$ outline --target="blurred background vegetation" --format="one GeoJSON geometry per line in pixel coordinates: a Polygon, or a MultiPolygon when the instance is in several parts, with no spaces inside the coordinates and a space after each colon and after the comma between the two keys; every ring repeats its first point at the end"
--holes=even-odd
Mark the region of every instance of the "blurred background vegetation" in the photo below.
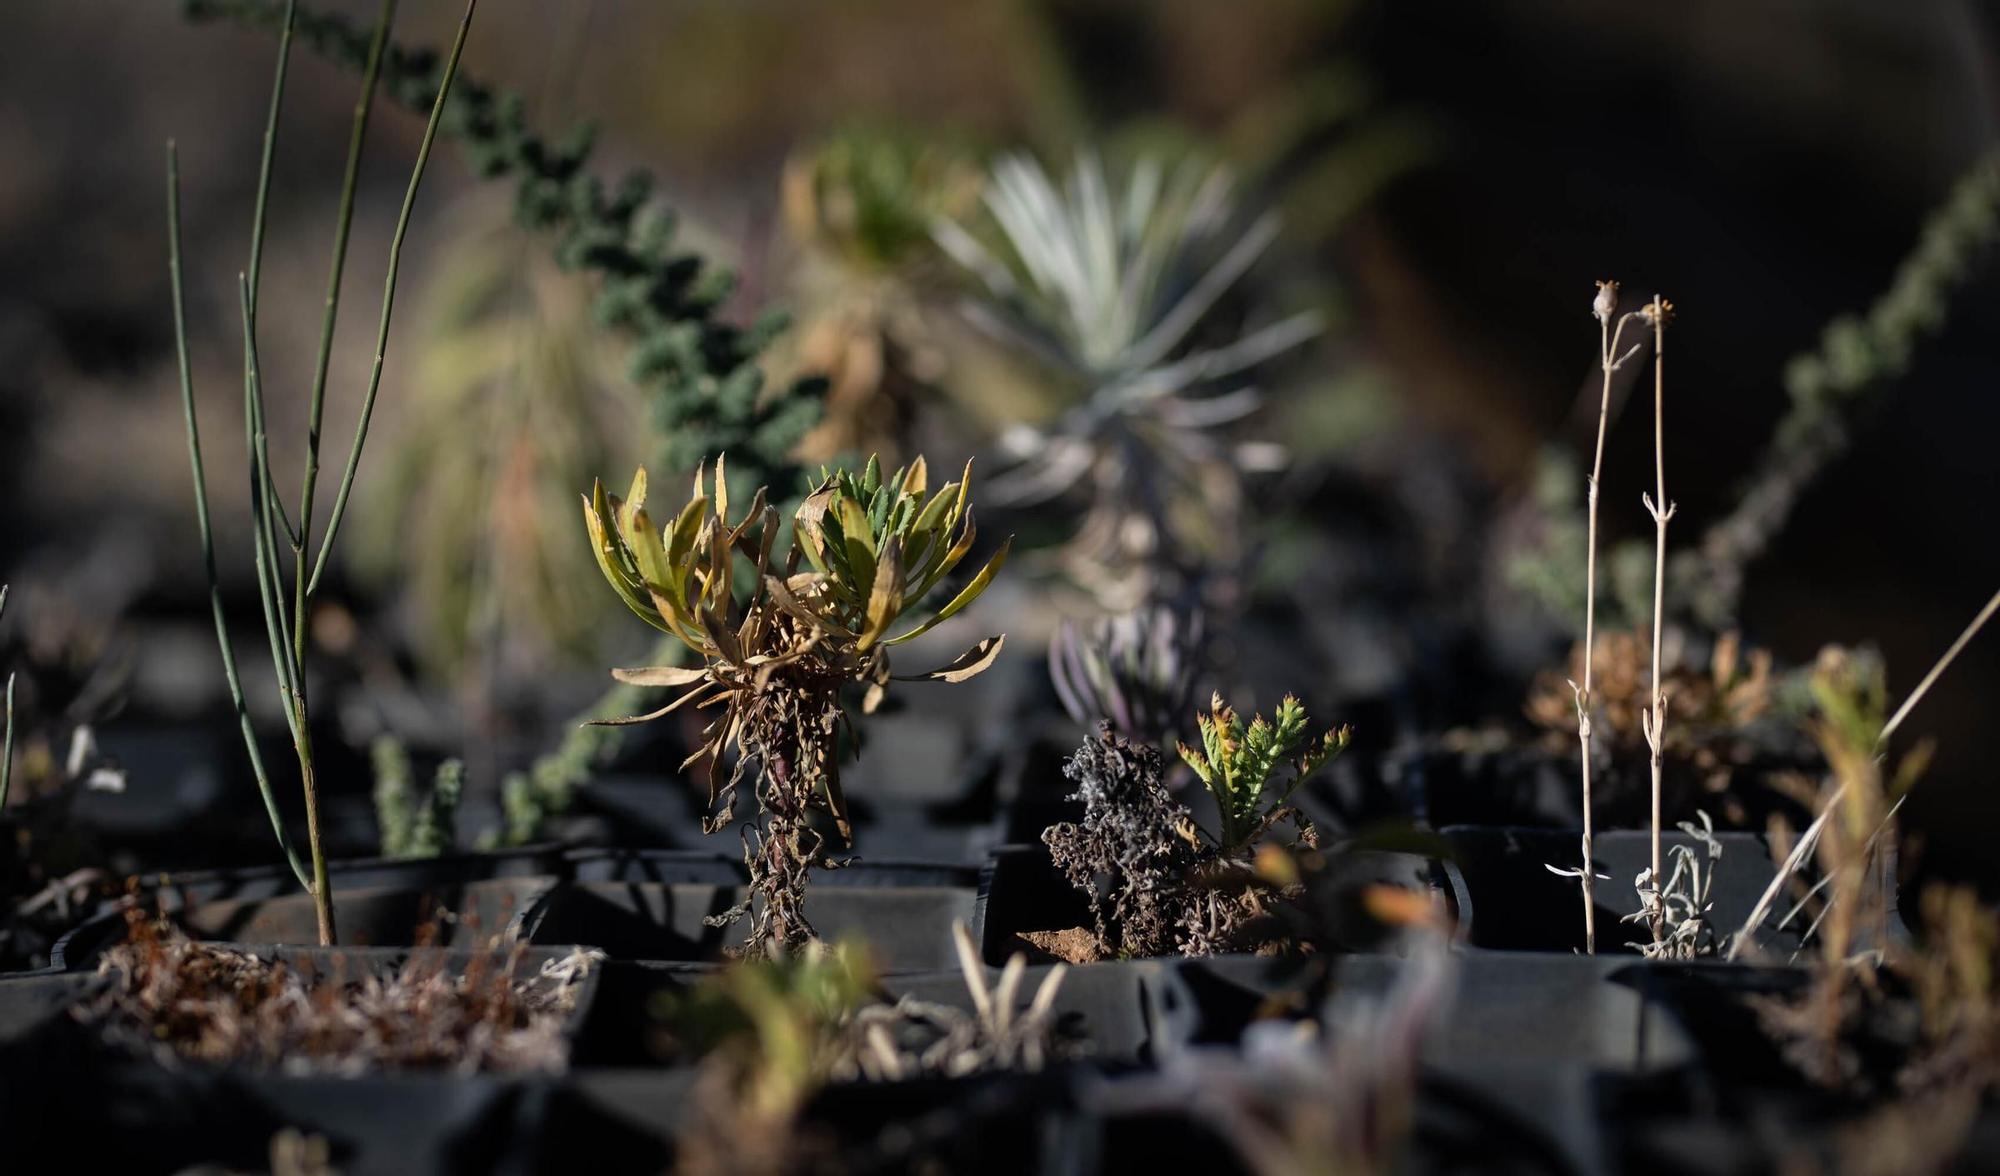
{"type": "MultiPolygon", "coordinates": [[[[1996,139],[1994,10],[1953,0],[1608,6],[1549,0],[1462,5],[1331,0],[958,0],[572,0],[483,0],[466,74],[519,98],[527,125],[552,143],[594,126],[586,170],[612,192],[629,168],[652,174],[651,201],[674,213],[672,249],[707,263],[690,312],[748,326],[774,308],[791,320],[759,358],[760,397],[824,376],[824,416],[766,424],[807,462],[863,451],[1001,463],[1005,429],[1055,413],[1046,376],[964,312],[977,291],[932,235],[936,217],[988,231],[980,187],[994,159],[1019,151],[1064,178],[1084,152],[1120,176],[1143,158],[1226,164],[1240,208],[1279,214],[1279,236],[1211,314],[1203,344],[1309,311],[1322,331],[1257,372],[1262,407],[1228,436],[1286,448],[1276,473],[1246,473],[1245,582],[1220,603],[1250,621],[1217,657],[1268,706],[1285,689],[1383,743],[1494,715],[1519,720],[1532,676],[1564,657],[1575,619],[1518,567],[1566,542],[1558,459],[1579,457],[1593,421],[1593,278],[1678,304],[1666,440],[1682,545],[1728,514],[1801,392],[1793,357],[1821,349],[1825,325],[1887,291],[1930,214],[1996,139]]],[[[99,730],[107,753],[170,775],[184,770],[148,734],[216,721],[227,700],[208,640],[173,373],[159,176],[163,140],[179,137],[203,419],[232,420],[231,280],[269,74],[270,32],[227,19],[187,21],[178,0],[32,0],[12,7],[0,60],[0,571],[15,586],[0,638],[24,663],[22,711],[49,746],[117,698],[127,721],[99,730]],[[115,691],[80,668],[111,666],[115,691]]],[[[337,720],[363,800],[371,740],[394,733],[428,762],[463,755],[468,813],[560,742],[568,718],[603,692],[602,665],[643,659],[647,639],[596,581],[572,497],[595,476],[677,459],[645,347],[509,183],[481,180],[479,152],[450,149],[434,163],[417,217],[355,529],[313,630],[344,690],[337,720]]],[[[1825,642],[1874,643],[1905,690],[2000,582],[2000,549],[1986,520],[2000,482],[2000,350],[1990,337],[2000,286],[1986,270],[1976,193],[1936,311],[1903,354],[1857,359],[1831,460],[1747,575],[1736,619],[1750,642],[1801,665],[1825,642]]],[[[352,73],[302,50],[294,66],[267,259],[261,346],[274,436],[301,432],[323,259],[355,84],[352,73]]],[[[1920,717],[1941,743],[1932,783],[1912,800],[1912,826],[1947,858],[2000,815],[1985,703],[2000,692],[2000,656],[1972,654],[1920,717]]],[[[363,176],[350,288],[372,289],[421,117],[385,102],[363,176]]],[[[1613,431],[1605,490],[1610,538],[1644,537],[1651,437],[1630,426],[1613,431]]],[[[1065,616],[1092,615],[1089,591],[1044,594],[1030,575],[1003,620],[1028,651],[1065,616]]],[[[350,314],[335,358],[331,435],[350,427],[370,324],[350,314]]],[[[446,43],[458,5],[404,0],[395,40],[414,48],[446,43]]],[[[241,551],[242,478],[212,474],[222,551],[241,551]]],[[[1068,524],[1032,513],[991,524],[1052,548],[1068,524]]],[[[221,569],[236,605],[254,608],[248,563],[221,569]]],[[[320,0],[314,9],[368,21],[373,0],[320,0]]],[[[292,485],[298,454],[281,452],[276,477],[292,485]]]]}

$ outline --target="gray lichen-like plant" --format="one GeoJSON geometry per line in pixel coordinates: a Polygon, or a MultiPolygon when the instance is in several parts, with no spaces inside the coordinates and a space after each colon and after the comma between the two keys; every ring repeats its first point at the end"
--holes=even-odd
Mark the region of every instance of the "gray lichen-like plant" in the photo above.
{"type": "Polygon", "coordinates": [[[1679,822],[1680,829],[1702,846],[1702,854],[1687,844],[1672,846],[1673,868],[1662,883],[1656,867],[1643,868],[1634,881],[1641,907],[1620,921],[1648,926],[1654,941],[1633,945],[1649,960],[1686,960],[1716,955],[1719,941],[1710,918],[1713,907],[1711,896],[1714,864],[1722,855],[1723,845],[1713,834],[1713,822],[1706,812],[1697,812],[1701,823],[1679,822]]]}
{"type": "Polygon", "coordinates": [[[1049,648],[1050,677],[1063,707],[1073,720],[1088,727],[1106,720],[1125,738],[1155,744],[1171,734],[1190,703],[1203,645],[1204,621],[1199,610],[1185,610],[1166,605],[1156,605],[1081,625],[1065,619],[1049,648]]]}
{"type": "MultiPolygon", "coordinates": [[[[851,725],[841,693],[860,686],[863,713],[873,713],[892,679],[888,650],[956,615],[983,592],[1007,557],[1006,542],[968,582],[927,618],[891,636],[890,629],[918,609],[972,551],[971,470],[931,494],[923,458],[885,477],[873,459],[861,476],[829,470],[794,515],[790,551],[778,561],[779,514],[760,487],[740,520],[732,520],[724,459],[718,458],[712,497],[705,468],[695,478],[694,495],[657,531],[646,509],[647,481],[642,469],[622,501],[598,485],[584,503],[585,523],[601,569],[621,599],[640,617],[681,643],[700,663],[614,671],[620,680],[640,686],[683,689],[666,707],[618,723],[648,722],[688,705],[719,710],[684,767],[707,759],[710,815],[703,824],[710,833],[733,820],[735,793],[746,777],[753,779],[759,819],[742,834],[752,896],[718,921],[753,915],[747,950],[760,952],[773,940],[792,948],[814,937],[802,909],[808,875],[826,862],[826,841],[810,824],[811,809],[827,811],[843,843],[852,835],[840,775],[841,733],[851,725]],[[730,754],[736,761],[725,779],[717,773],[730,754]]],[[[1004,635],[982,640],[951,663],[920,678],[958,683],[984,671],[1000,653],[1004,635]]]]}
{"type": "Polygon", "coordinates": [[[1064,776],[1077,787],[1072,797],[1085,806],[1082,822],[1056,824],[1042,833],[1055,864],[1089,901],[1098,949],[1106,954],[1141,958],[1169,954],[1175,949],[1179,924],[1191,901],[1188,882],[1199,857],[1191,813],[1171,796],[1162,779],[1163,758],[1157,747],[1124,739],[1104,722],[1063,767],[1064,776]]]}
{"type": "Polygon", "coordinates": [[[1064,549],[1064,569],[1114,612],[1133,608],[1165,579],[1232,562],[1239,553],[1243,471],[1274,466],[1274,447],[1233,443],[1221,429],[1254,412],[1261,401],[1248,372],[1313,337],[1322,326],[1316,313],[1299,313],[1217,344],[1198,330],[1278,235],[1276,215],[1266,215],[1240,231],[1228,172],[1190,160],[1175,166],[1148,157],[1113,184],[1096,156],[1084,154],[1061,185],[1034,160],[1016,155],[994,164],[984,198],[995,231],[983,242],[973,228],[940,219],[936,239],[985,289],[967,312],[976,324],[1043,364],[1059,383],[1060,414],[1051,423],[1015,425],[1000,440],[1013,466],[995,479],[991,498],[1004,505],[1040,504],[1079,492],[1087,502],[1079,527],[1064,549]]]}
{"type": "Polygon", "coordinates": [[[225,617],[217,572],[191,369],[182,275],[178,166],[174,144],[168,144],[168,217],[171,283],[180,380],[200,534],[218,643],[246,751],[276,837],[298,880],[314,900],[322,945],[335,942],[334,909],[322,842],[305,666],[311,602],[326,569],[351,493],[381,381],[402,247],[419,187],[471,23],[476,0],[469,0],[447,61],[430,82],[430,113],[392,237],[372,364],[355,433],[317,557],[310,556],[326,388],[363,145],[394,9],[394,0],[383,0],[369,49],[347,153],[316,365],[310,383],[304,483],[295,516],[286,511],[273,479],[266,432],[263,381],[258,362],[257,308],[266,212],[297,5],[286,4],[256,192],[248,260],[238,282],[244,349],[244,411],[249,470],[253,555],[279,699],[297,759],[308,827],[310,870],[299,860],[286,829],[251,725],[225,617]],[[288,547],[293,562],[289,586],[282,559],[288,547]]]}

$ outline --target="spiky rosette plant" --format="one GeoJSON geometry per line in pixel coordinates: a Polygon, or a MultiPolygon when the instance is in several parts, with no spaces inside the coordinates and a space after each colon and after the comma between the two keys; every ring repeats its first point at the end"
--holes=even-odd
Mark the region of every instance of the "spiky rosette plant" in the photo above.
{"type": "MultiPolygon", "coordinates": [[[[748,949],[761,951],[771,941],[794,947],[814,937],[802,909],[809,870],[826,861],[826,840],[810,823],[811,809],[828,811],[843,844],[852,836],[839,770],[840,730],[850,725],[842,695],[849,686],[861,686],[863,713],[876,709],[892,679],[888,648],[916,637],[970,605],[986,588],[1008,555],[1007,542],[941,609],[891,636],[971,552],[976,532],[971,511],[969,462],[962,478],[929,495],[923,459],[885,478],[873,459],[861,476],[829,471],[796,511],[791,542],[782,564],[774,562],[781,520],[761,487],[739,520],[732,522],[724,463],[719,457],[712,497],[704,468],[696,474],[693,497],[657,531],[646,509],[646,477],[642,468],[622,501],[598,484],[585,504],[585,520],[600,567],[623,601],[646,622],[672,635],[699,659],[699,665],[614,670],[617,679],[637,686],[678,688],[682,692],[656,711],[610,723],[643,723],[689,705],[718,711],[683,768],[708,759],[709,811],[703,829],[716,832],[733,818],[737,788],[747,776],[756,783],[757,827],[743,832],[751,896],[717,921],[726,924],[753,913],[748,949]],[[717,769],[734,756],[726,778],[717,769]]],[[[1005,635],[988,638],[922,679],[962,682],[991,666],[1005,635]]]]}
{"type": "Polygon", "coordinates": [[[1103,719],[1128,738],[1152,745],[1168,735],[1190,702],[1204,637],[1202,612],[1156,605],[1125,614],[1102,618],[1081,626],[1065,619],[1049,648],[1050,677],[1063,707],[1074,720],[1088,727],[1103,719]]]}
{"type": "Polygon", "coordinates": [[[1102,603],[1117,611],[1131,608],[1162,586],[1240,561],[1245,473],[1281,465],[1281,449],[1238,441],[1229,430],[1262,403],[1251,376],[1261,365],[1302,345],[1322,329],[1320,315],[1304,311],[1243,331],[1219,325],[1215,311],[1277,238],[1278,220],[1268,213],[1243,226],[1228,171],[1191,157],[1174,164],[1153,156],[1111,175],[1097,156],[1085,153],[1062,181],[1026,155],[996,162],[982,194],[989,224],[940,218],[934,230],[939,246],[976,280],[981,293],[968,308],[969,319],[1016,354],[1034,361],[1051,394],[1045,421],[1011,423],[999,440],[1010,465],[992,484],[993,502],[1025,508],[1066,498],[1083,506],[1075,532],[1060,552],[1062,568],[1102,603]]]}

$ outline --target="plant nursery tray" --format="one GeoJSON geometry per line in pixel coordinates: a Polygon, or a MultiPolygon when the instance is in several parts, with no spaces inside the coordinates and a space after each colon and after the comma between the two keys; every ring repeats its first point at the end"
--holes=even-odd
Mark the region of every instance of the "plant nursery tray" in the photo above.
{"type": "MultiPolygon", "coordinates": [[[[274,1135],[288,1128],[326,1138],[337,1170],[358,1174],[419,1171],[458,1174],[542,1171],[535,1160],[551,1147],[545,1136],[561,1112],[573,1121],[579,1111],[558,1094],[560,1075],[440,1071],[302,1072],[165,1060],[112,1041],[68,1011],[105,980],[72,973],[0,980],[0,1131],[9,1141],[10,1155],[138,1173],[175,1172],[202,1162],[240,1170],[267,1170],[274,1135]],[[87,1139],[87,1162],[75,1151],[87,1139]]],[[[399,967],[414,954],[410,950],[232,945],[310,975],[353,979],[399,967]]],[[[597,977],[588,971],[575,981],[574,1002],[563,1018],[566,1052],[570,1052],[595,1000],[597,977]]],[[[520,974],[528,979],[571,954],[560,949],[530,948],[519,961],[520,974]]],[[[436,963],[449,971],[463,971],[475,953],[437,950],[436,963]]]]}
{"type": "MultiPolygon", "coordinates": [[[[1579,859],[1581,832],[1514,827],[1452,826],[1441,831],[1452,852],[1446,870],[1461,917],[1461,940],[1473,949],[1575,953],[1586,947],[1578,879],[1556,875],[1549,867],[1569,868],[1579,859]]],[[[1631,946],[1650,937],[1645,925],[1620,921],[1641,907],[1633,881],[1651,860],[1651,833],[1635,830],[1610,830],[1594,835],[1593,863],[1600,876],[1594,890],[1598,953],[1636,957],[1631,946]]],[[[1705,869],[1713,869],[1711,922],[1719,938],[1739,930],[1777,872],[1762,836],[1732,832],[1716,833],[1724,852],[1711,864],[1695,839],[1676,831],[1662,834],[1663,856],[1678,844],[1694,847],[1705,869]]],[[[1764,921],[1758,942],[1786,954],[1799,942],[1801,919],[1782,929],[1778,925],[1791,904],[1780,902],[1764,921]]]]}

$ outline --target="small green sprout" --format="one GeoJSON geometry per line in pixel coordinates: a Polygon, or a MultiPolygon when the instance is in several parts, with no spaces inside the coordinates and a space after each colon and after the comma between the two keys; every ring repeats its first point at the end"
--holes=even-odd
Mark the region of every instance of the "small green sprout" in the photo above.
{"type": "Polygon", "coordinates": [[[1287,695],[1276,710],[1274,722],[1256,715],[1247,727],[1219,694],[1212,696],[1210,714],[1196,716],[1203,750],[1180,743],[1179,752],[1217,801],[1220,824],[1217,846],[1226,857],[1244,852],[1284,814],[1286,803],[1307,776],[1342,753],[1351,739],[1350,727],[1344,726],[1326,733],[1316,745],[1306,740],[1307,715],[1296,697],[1287,695]],[[1273,774],[1286,762],[1292,767],[1292,779],[1267,800],[1273,789],[1273,774]]]}
{"type": "Polygon", "coordinates": [[[691,1055],[713,1057],[715,1068],[727,1075],[734,1108],[748,1122],[771,1130],[790,1122],[813,1092],[824,1084],[840,1047],[841,1028],[877,988],[876,971],[862,945],[845,942],[837,945],[813,944],[798,952],[746,960],[701,982],[683,995],[666,997],[657,1010],[666,1020],[670,1038],[691,1055]]]}

